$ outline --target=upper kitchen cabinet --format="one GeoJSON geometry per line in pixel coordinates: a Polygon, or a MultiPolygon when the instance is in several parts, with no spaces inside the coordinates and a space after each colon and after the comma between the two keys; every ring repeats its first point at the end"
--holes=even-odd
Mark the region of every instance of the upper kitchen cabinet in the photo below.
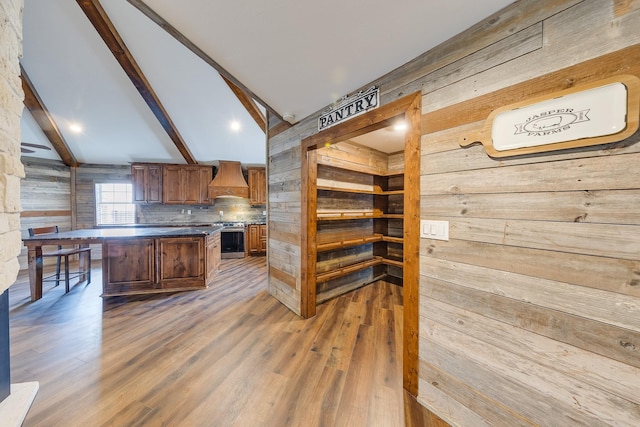
{"type": "Polygon", "coordinates": [[[133,203],[163,203],[162,179],[163,179],[162,165],[156,164],[138,164],[134,163],[131,170],[132,174],[133,198],[133,203]]]}
{"type": "Polygon", "coordinates": [[[250,205],[261,205],[266,204],[266,169],[263,167],[248,167],[248,177],[249,193],[250,205]]]}
{"type": "Polygon", "coordinates": [[[212,166],[188,165],[164,165],[163,170],[163,200],[165,204],[210,204],[210,200],[208,194],[208,185],[212,179],[212,166]]]}

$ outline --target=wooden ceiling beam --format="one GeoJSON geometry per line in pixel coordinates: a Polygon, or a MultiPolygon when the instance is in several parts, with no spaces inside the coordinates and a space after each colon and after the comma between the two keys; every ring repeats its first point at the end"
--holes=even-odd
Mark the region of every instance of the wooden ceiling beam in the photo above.
{"type": "Polygon", "coordinates": [[[77,0],[78,4],[134,85],[188,164],[197,164],[197,162],[156,94],[113,24],[98,0],[77,0]]]}
{"type": "Polygon", "coordinates": [[[56,152],[57,152],[64,164],[70,167],[78,167],[78,162],[70,149],[53,118],[41,99],[23,67],[21,66],[21,78],[24,95],[24,104],[31,114],[56,152]]]}
{"type": "Polygon", "coordinates": [[[222,79],[226,82],[229,87],[251,116],[259,127],[266,133],[267,131],[267,126],[266,117],[258,107],[254,100],[247,95],[243,90],[231,81],[225,77],[226,76],[221,75],[222,79]]]}
{"type": "Polygon", "coordinates": [[[126,0],[168,33],[175,39],[182,44],[188,49],[203,60],[218,72],[228,84],[232,82],[233,86],[229,85],[234,93],[250,114],[262,129],[266,129],[266,125],[259,123],[254,115],[256,110],[259,112],[261,117],[265,117],[252,100],[255,100],[274,116],[285,123],[283,118],[280,114],[244,85],[223,67],[214,60],[201,49],[158,14],[141,0],[126,0]],[[245,103],[245,99],[250,102],[245,103]],[[254,104],[252,107],[248,104],[254,104]]]}

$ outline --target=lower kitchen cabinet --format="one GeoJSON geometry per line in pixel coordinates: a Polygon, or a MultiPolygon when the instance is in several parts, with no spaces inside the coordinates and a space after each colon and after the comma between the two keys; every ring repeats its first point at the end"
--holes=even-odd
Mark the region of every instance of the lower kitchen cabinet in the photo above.
{"type": "Polygon", "coordinates": [[[104,242],[103,251],[103,266],[104,270],[103,277],[103,294],[108,295],[134,294],[144,292],[156,288],[156,265],[155,246],[153,238],[140,238],[136,239],[116,240],[104,242]]]}
{"type": "Polygon", "coordinates": [[[205,239],[198,237],[179,237],[177,238],[171,238],[157,239],[158,273],[158,284],[161,289],[168,289],[198,287],[202,287],[205,285],[204,278],[205,239]]]}
{"type": "Polygon", "coordinates": [[[203,289],[212,281],[220,266],[220,233],[196,236],[120,239],[110,239],[104,243],[103,256],[104,275],[103,296],[138,294],[203,289]]]}
{"type": "Polygon", "coordinates": [[[249,255],[265,255],[267,246],[267,228],[266,224],[250,224],[247,231],[248,235],[248,249],[249,255]]]}
{"type": "Polygon", "coordinates": [[[259,249],[262,254],[266,254],[267,250],[267,228],[266,224],[262,224],[264,225],[260,225],[260,231],[259,233],[260,237],[259,242],[260,244],[259,249]]]}
{"type": "Polygon", "coordinates": [[[221,233],[216,233],[211,235],[207,236],[206,241],[206,261],[207,259],[206,268],[206,277],[211,278],[215,275],[220,268],[221,260],[221,233]]]}

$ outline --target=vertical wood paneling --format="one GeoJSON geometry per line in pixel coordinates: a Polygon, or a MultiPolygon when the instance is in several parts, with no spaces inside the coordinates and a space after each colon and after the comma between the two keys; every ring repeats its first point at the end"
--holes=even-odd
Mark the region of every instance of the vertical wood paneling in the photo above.
{"type": "Polygon", "coordinates": [[[420,158],[419,151],[421,128],[420,122],[421,100],[417,95],[405,113],[405,120],[409,126],[405,139],[404,159],[405,163],[404,186],[404,245],[403,249],[404,265],[403,277],[405,310],[403,323],[404,331],[403,383],[406,390],[414,395],[418,395],[418,350],[419,330],[418,326],[419,304],[419,272],[418,263],[419,259],[420,209],[420,189],[413,181],[420,172],[420,158]]]}
{"type": "Polygon", "coordinates": [[[301,204],[303,207],[301,214],[301,250],[306,259],[302,259],[301,272],[301,315],[306,318],[314,316],[316,312],[317,297],[318,291],[315,281],[316,269],[317,219],[316,213],[318,200],[316,188],[318,172],[317,151],[313,150],[308,150],[306,146],[301,146],[301,204]]]}

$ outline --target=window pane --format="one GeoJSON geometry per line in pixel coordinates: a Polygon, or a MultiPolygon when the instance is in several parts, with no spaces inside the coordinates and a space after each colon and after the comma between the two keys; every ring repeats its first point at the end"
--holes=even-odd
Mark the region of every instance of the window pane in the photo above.
{"type": "Polygon", "coordinates": [[[121,183],[119,184],[112,184],[113,186],[112,191],[124,193],[132,191],[131,190],[131,184],[127,184],[121,183]]]}
{"type": "Polygon", "coordinates": [[[115,192],[110,194],[112,194],[112,199],[111,201],[119,203],[130,203],[131,201],[131,196],[125,192],[115,192]]]}
{"type": "Polygon", "coordinates": [[[135,224],[135,206],[132,202],[132,185],[129,183],[98,183],[95,185],[96,205],[96,221],[97,225],[110,225],[135,224]]]}
{"type": "Polygon", "coordinates": [[[104,191],[103,190],[102,195],[100,202],[103,203],[107,203],[114,202],[114,198],[115,194],[113,192],[109,191],[104,191]]]}

